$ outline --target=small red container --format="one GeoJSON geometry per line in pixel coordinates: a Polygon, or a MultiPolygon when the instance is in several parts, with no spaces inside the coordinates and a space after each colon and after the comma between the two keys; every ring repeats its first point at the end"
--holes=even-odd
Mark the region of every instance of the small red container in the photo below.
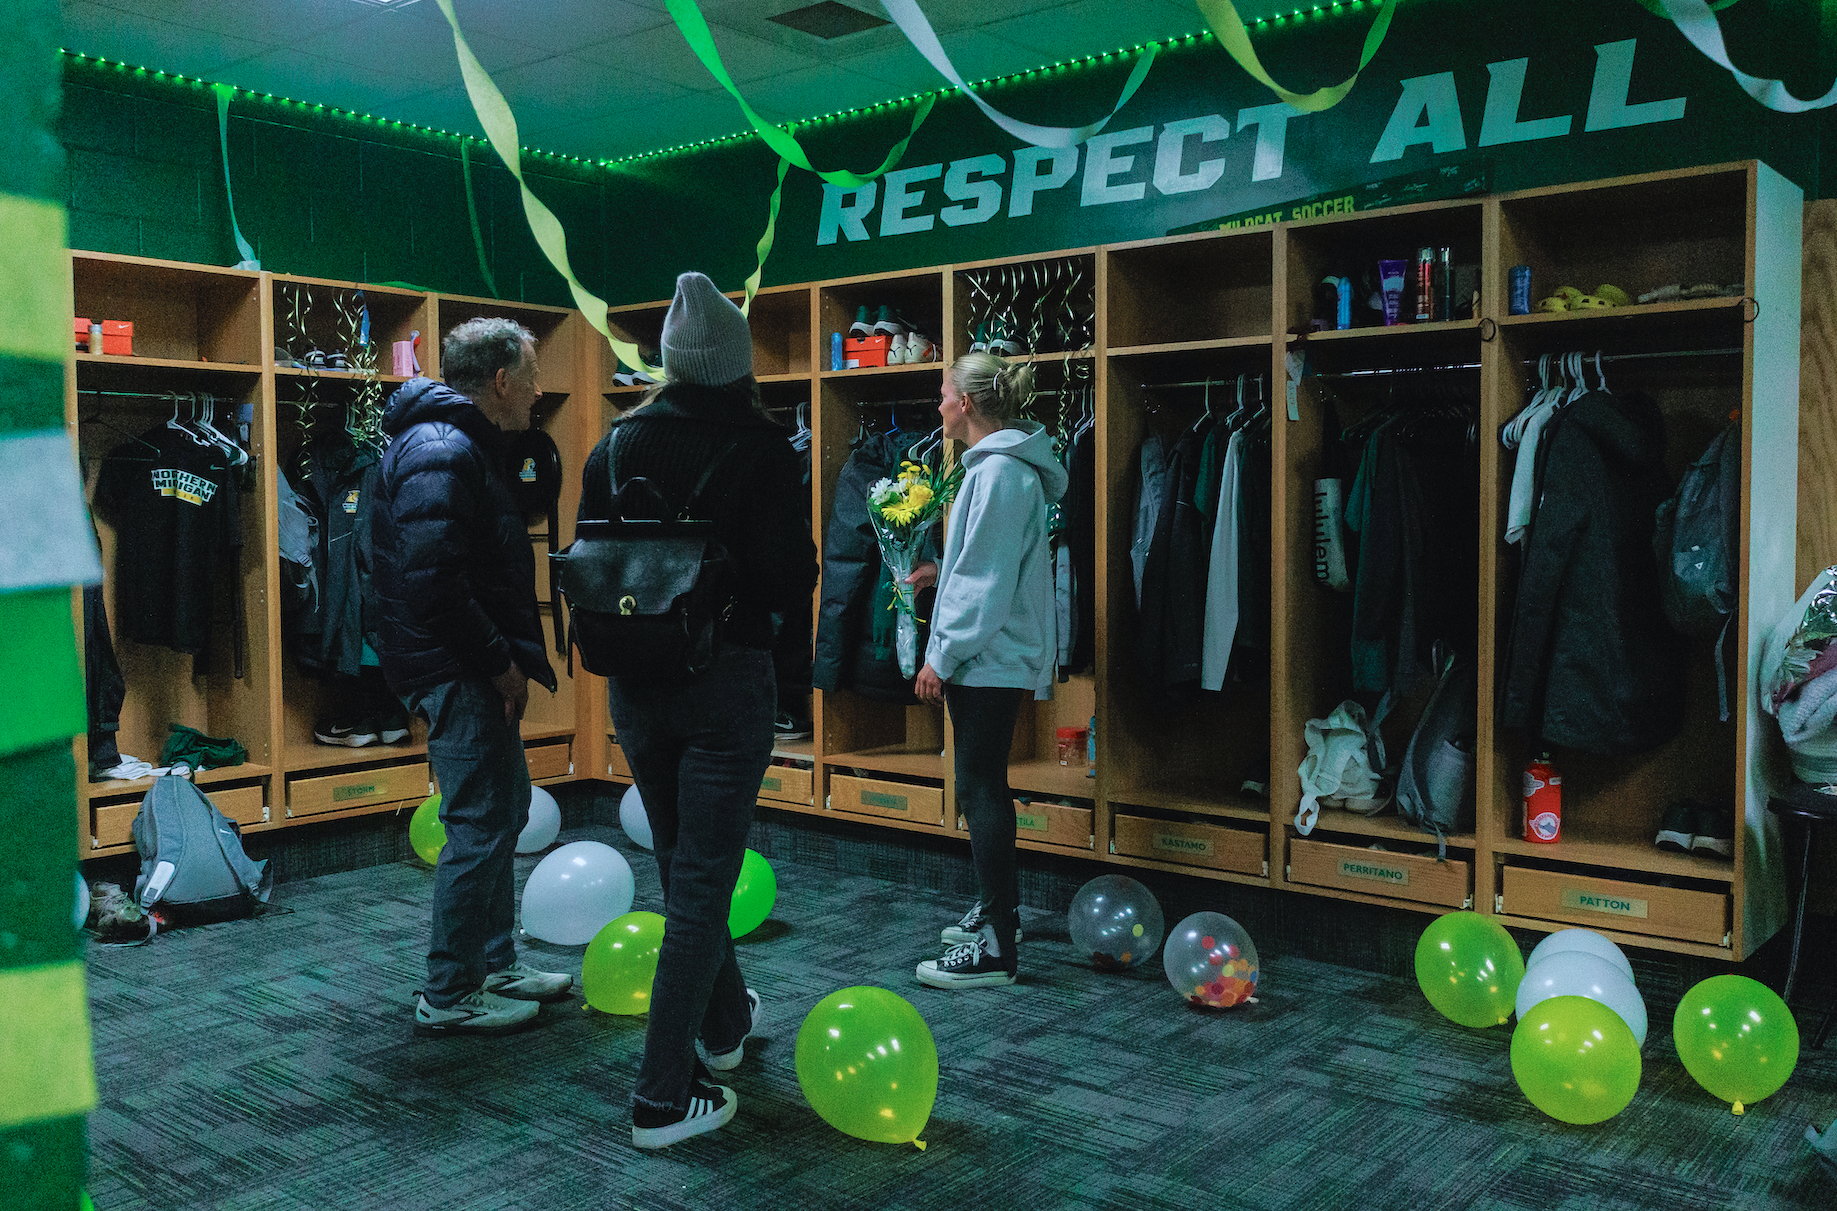
{"type": "Polygon", "coordinates": [[[1523,793],[1524,804],[1523,831],[1524,841],[1536,843],[1556,843],[1560,838],[1562,777],[1551,763],[1550,754],[1544,753],[1525,767],[1523,793]]]}

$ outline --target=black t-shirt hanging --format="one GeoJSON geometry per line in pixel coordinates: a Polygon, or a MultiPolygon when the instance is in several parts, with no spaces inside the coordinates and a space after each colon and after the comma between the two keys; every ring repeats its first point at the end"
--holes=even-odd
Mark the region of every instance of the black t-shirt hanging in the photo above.
{"type": "Polygon", "coordinates": [[[95,490],[96,511],[117,531],[114,578],[117,631],[122,637],[200,657],[208,653],[213,610],[215,577],[221,569],[232,574],[238,565],[242,538],[239,493],[227,456],[217,447],[203,445],[185,434],[161,425],[115,448],[105,459],[95,490]]]}

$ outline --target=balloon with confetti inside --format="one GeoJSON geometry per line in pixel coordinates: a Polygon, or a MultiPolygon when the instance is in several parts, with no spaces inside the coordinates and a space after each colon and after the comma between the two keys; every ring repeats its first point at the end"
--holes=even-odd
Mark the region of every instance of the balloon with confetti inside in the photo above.
{"type": "Polygon", "coordinates": [[[1172,987],[1193,1006],[1221,1009],[1238,1005],[1252,997],[1258,980],[1259,964],[1256,949],[1247,932],[1234,920],[1220,913],[1202,911],[1183,919],[1168,935],[1163,950],[1164,969],[1172,987]]]}
{"type": "Polygon", "coordinates": [[[1163,912],[1150,890],[1132,877],[1109,873],[1087,882],[1075,895],[1069,911],[1069,931],[1076,954],[1089,956],[1097,971],[1116,971],[1128,969],[1152,957],[1161,942],[1165,927],[1163,912]]]}

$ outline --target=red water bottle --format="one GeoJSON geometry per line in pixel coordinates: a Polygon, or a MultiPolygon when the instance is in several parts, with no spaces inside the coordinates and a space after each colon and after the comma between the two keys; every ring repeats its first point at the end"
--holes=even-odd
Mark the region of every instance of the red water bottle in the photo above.
{"type": "Polygon", "coordinates": [[[1555,843],[1559,839],[1561,824],[1561,774],[1552,766],[1550,754],[1545,752],[1525,767],[1523,784],[1524,818],[1523,836],[1525,841],[1537,843],[1555,843]]]}

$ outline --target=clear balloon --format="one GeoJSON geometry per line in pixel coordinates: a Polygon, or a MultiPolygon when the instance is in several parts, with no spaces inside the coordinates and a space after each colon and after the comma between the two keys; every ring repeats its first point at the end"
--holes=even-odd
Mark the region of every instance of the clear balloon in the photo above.
{"type": "Polygon", "coordinates": [[[411,847],[421,860],[431,866],[436,865],[446,840],[444,825],[439,817],[441,797],[437,792],[424,800],[415,810],[409,824],[409,838],[411,847]]]}
{"type": "Polygon", "coordinates": [[[1637,983],[1631,964],[1619,947],[1601,934],[1588,929],[1567,929],[1553,932],[1537,943],[1525,961],[1527,972],[1545,957],[1555,954],[1579,951],[1597,956],[1613,964],[1632,982],[1637,983]]]}
{"type": "Polygon", "coordinates": [[[551,793],[543,787],[532,786],[527,822],[519,834],[516,845],[516,852],[524,854],[537,852],[548,847],[556,840],[561,826],[561,816],[557,802],[551,793]]]}
{"type": "Polygon", "coordinates": [[[794,1066],[804,1095],[822,1119],[847,1135],[874,1142],[917,1143],[931,1111],[938,1090],[939,1068],[935,1041],[921,1014],[908,1001],[882,988],[862,986],[841,989],[821,999],[806,1017],[797,1034],[794,1066]]]}
{"type": "Polygon", "coordinates": [[[86,925],[90,907],[91,895],[89,887],[79,870],[76,874],[75,899],[73,907],[73,927],[80,930],[86,925]]]}
{"type": "Polygon", "coordinates": [[[619,812],[621,828],[633,842],[648,850],[654,849],[653,836],[648,816],[637,787],[633,785],[627,788],[621,799],[619,812]]]}
{"type": "Polygon", "coordinates": [[[1648,1017],[1643,998],[1631,980],[1609,961],[1592,953],[1577,950],[1556,952],[1529,966],[1519,986],[1515,999],[1516,1012],[1521,1021],[1532,1007],[1545,1000],[1559,996],[1579,996],[1606,1005],[1622,1019],[1632,1033],[1638,1046],[1643,1047],[1648,1031],[1648,1017]]]}
{"type": "Polygon", "coordinates": [[[603,927],[591,940],[583,957],[582,978],[583,995],[589,1005],[603,1012],[620,1015],[647,1014],[665,930],[665,919],[655,912],[639,911],[625,913],[603,927]]]}
{"type": "Polygon", "coordinates": [[[634,877],[624,857],[610,846],[594,841],[574,841],[553,851],[540,861],[525,883],[522,899],[522,927],[529,935],[559,945],[587,944],[610,922],[629,911],[634,897],[634,877]]]}
{"type": "Polygon", "coordinates": [[[1516,943],[1500,923],[1467,910],[1443,914],[1430,923],[1418,940],[1413,966],[1422,992],[1436,1010],[1458,1024],[1476,1028],[1492,1027],[1510,1020],[1517,991],[1526,969],[1516,943]]]}
{"type": "Polygon", "coordinates": [[[768,918],[775,903],[777,886],[775,873],[767,860],[755,851],[747,848],[730,902],[729,928],[731,937],[740,938],[757,928],[768,918]]]}
{"type": "Polygon", "coordinates": [[[1639,1048],[1625,1022],[1608,1006],[1583,997],[1559,996],[1541,1001],[1519,1020],[1513,1034],[1510,1052],[1513,1075],[1522,1092],[1541,1112],[1566,1123],[1584,1125],[1605,1121],[1622,1111],[1636,1094],[1642,1070],[1639,1048]]]}
{"type": "Polygon", "coordinates": [[[1110,873],[1087,882],[1075,895],[1069,911],[1069,929],[1075,953],[1088,957],[1098,970],[1113,971],[1130,968],[1154,956],[1166,929],[1162,909],[1149,889],[1133,878],[1110,873]]]}
{"type": "Polygon", "coordinates": [[[1777,1091],[1794,1072],[1800,1049],[1799,1032],[1790,1010],[1777,994],[1754,979],[1730,973],[1711,977],[1692,987],[1681,1000],[1674,1015],[1673,1036],[1677,1052],[1687,1071],[1703,1088],[1722,1101],[1733,1103],[1735,1113],[1777,1091]]]}
{"type": "Polygon", "coordinates": [[[1222,914],[1202,911],[1183,919],[1167,936],[1163,953],[1164,970],[1172,987],[1191,1004],[1208,1008],[1230,1008],[1250,998],[1255,990],[1259,973],[1257,950],[1247,932],[1234,920],[1222,914]]]}

